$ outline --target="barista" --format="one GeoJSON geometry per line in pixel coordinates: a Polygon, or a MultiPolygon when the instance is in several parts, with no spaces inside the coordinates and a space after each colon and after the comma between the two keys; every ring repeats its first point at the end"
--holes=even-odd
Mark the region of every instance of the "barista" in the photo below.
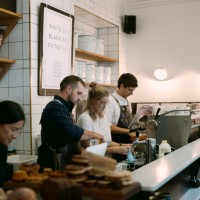
{"type": "MultiPolygon", "coordinates": [[[[118,80],[118,88],[114,93],[110,95],[109,102],[110,102],[107,106],[106,110],[106,114],[112,125],[111,128],[112,140],[118,143],[126,143],[126,144],[134,141],[136,136],[134,132],[130,133],[128,127],[131,122],[132,118],[131,111],[128,100],[127,99],[131,94],[132,96],[134,91],[138,86],[138,82],[135,76],[129,73],[125,73],[120,76],[118,80]]],[[[114,155],[114,157],[118,162],[126,159],[126,156],[122,155],[114,155]]]]}
{"type": "Polygon", "coordinates": [[[59,94],[54,96],[54,100],[48,103],[44,109],[41,118],[41,131],[42,143],[38,150],[38,164],[40,164],[40,168],[41,172],[44,168],[63,169],[65,165],[69,163],[72,155],[75,154],[80,153],[78,142],[94,138],[99,140],[101,142],[104,140],[102,135],[97,133],[86,130],[77,126],[74,123],[72,112],[74,105],[80,101],[83,93],[84,87],[84,83],[82,79],[77,76],[71,75],[66,77],[61,81],[60,86],[60,90],[59,94]]]}
{"type": "Polygon", "coordinates": [[[6,165],[7,159],[7,149],[9,144],[15,139],[19,136],[19,131],[23,128],[25,121],[25,116],[24,112],[19,104],[12,101],[3,101],[1,102],[0,103],[0,114],[1,112],[0,119],[0,187],[2,186],[4,181],[8,178],[7,175],[6,171],[7,163],[6,165]]]}

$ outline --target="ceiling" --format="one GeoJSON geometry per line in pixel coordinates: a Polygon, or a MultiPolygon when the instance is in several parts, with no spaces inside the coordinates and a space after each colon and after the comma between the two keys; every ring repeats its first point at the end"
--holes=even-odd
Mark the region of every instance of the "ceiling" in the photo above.
{"type": "Polygon", "coordinates": [[[148,7],[158,6],[165,5],[173,4],[182,3],[196,1],[200,1],[198,0],[127,0],[127,9],[134,9],[148,7]]]}

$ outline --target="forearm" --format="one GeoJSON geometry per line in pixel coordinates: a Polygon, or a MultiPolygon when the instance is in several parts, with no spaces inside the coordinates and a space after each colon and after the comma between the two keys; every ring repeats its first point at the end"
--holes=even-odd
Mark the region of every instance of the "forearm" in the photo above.
{"type": "Polygon", "coordinates": [[[103,136],[100,134],[86,130],[84,130],[84,132],[80,139],[82,141],[92,139],[92,138],[100,140],[101,143],[103,139],[103,136]]]}
{"type": "Polygon", "coordinates": [[[123,128],[121,128],[115,125],[111,125],[111,132],[115,134],[129,134],[129,129],[123,128]]]}

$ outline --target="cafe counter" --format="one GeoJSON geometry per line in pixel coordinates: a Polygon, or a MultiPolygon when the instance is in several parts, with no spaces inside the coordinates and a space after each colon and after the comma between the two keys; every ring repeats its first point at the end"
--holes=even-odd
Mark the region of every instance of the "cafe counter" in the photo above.
{"type": "MultiPolygon", "coordinates": [[[[149,194],[158,190],[167,191],[171,193],[171,200],[176,199],[180,199],[191,187],[191,176],[193,168],[196,166],[197,169],[199,169],[200,157],[200,138],[174,151],[169,154],[154,161],[132,172],[134,180],[141,184],[142,193],[147,193],[149,194]]],[[[139,198],[142,199],[141,195],[139,198]]],[[[137,199],[137,197],[134,198],[137,199]]]]}

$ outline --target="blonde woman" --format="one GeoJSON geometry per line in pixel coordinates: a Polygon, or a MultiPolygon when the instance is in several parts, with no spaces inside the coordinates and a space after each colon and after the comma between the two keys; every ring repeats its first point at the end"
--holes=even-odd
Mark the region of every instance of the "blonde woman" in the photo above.
{"type": "MultiPolygon", "coordinates": [[[[111,131],[110,127],[111,125],[104,113],[106,106],[109,102],[109,92],[105,87],[101,86],[96,83],[92,82],[90,85],[86,106],[84,111],[79,117],[77,121],[77,124],[84,129],[91,131],[97,132],[103,135],[104,139],[107,143],[108,147],[107,148],[107,154],[116,154],[127,155],[129,152],[131,148],[132,144],[124,144],[113,142],[111,136],[111,131]]],[[[97,144],[100,142],[96,139],[92,139],[82,142],[82,146],[85,147],[92,146],[97,144]]]]}

